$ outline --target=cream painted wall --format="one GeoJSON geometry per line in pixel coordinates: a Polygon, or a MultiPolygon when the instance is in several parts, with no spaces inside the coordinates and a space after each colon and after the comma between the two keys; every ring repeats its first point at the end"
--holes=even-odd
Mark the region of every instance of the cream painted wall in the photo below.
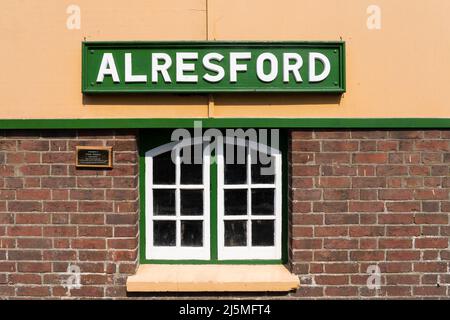
{"type": "Polygon", "coordinates": [[[2,42],[0,53],[0,118],[106,118],[221,117],[388,117],[415,117],[450,118],[450,26],[448,22],[450,11],[450,0],[207,0],[170,0],[40,0],[1,0],[0,5],[0,35],[2,42]],[[208,104],[208,97],[199,95],[166,96],[160,95],[84,97],[81,93],[81,43],[84,39],[90,40],[345,40],[347,48],[347,91],[344,95],[266,94],[214,95],[214,104],[208,104]],[[371,3],[381,7],[382,19],[381,30],[369,30],[366,25],[368,15],[366,10],[371,3]],[[81,30],[66,29],[67,6],[76,3],[81,9],[81,30]]]}

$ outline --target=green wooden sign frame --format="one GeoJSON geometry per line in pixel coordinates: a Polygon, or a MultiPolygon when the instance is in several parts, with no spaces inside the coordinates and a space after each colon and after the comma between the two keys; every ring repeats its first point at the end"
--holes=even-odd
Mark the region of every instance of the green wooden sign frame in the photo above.
{"type": "Polygon", "coordinates": [[[180,41],[174,42],[82,42],[82,92],[86,94],[107,93],[204,93],[227,92],[302,92],[341,93],[345,92],[345,43],[341,41],[327,42],[301,42],[295,41],[273,42],[180,41]]]}

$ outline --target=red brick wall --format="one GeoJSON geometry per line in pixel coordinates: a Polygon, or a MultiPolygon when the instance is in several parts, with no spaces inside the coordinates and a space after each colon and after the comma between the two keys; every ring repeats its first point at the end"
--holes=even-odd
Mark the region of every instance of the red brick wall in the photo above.
{"type": "Polygon", "coordinates": [[[126,295],[125,284],[127,274],[134,273],[137,264],[138,230],[138,171],[135,132],[115,131],[48,131],[41,132],[25,131],[0,131],[0,297],[85,297],[122,296],[126,295]],[[74,168],[76,145],[91,145],[114,146],[114,168],[110,170],[74,168]],[[69,264],[80,267],[81,289],[69,289],[63,286],[68,277],[67,271],[69,264]]]}
{"type": "Polygon", "coordinates": [[[295,294],[300,297],[361,297],[377,295],[383,297],[448,297],[450,280],[449,267],[450,254],[449,245],[450,179],[449,175],[450,151],[450,131],[291,131],[290,180],[291,187],[290,251],[291,269],[301,277],[302,286],[295,294]],[[368,277],[367,269],[369,265],[378,265],[381,272],[381,288],[369,290],[366,284],[368,277]]]}

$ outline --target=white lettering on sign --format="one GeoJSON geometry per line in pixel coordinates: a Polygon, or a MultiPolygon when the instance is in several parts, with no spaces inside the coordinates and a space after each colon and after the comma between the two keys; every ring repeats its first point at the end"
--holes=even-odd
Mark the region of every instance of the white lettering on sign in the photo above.
{"type": "Polygon", "coordinates": [[[237,72],[243,72],[247,71],[247,65],[245,64],[238,64],[237,62],[238,60],[251,59],[251,52],[230,52],[230,82],[233,83],[237,82],[237,72]]]}
{"type": "Polygon", "coordinates": [[[284,53],[283,56],[283,82],[288,83],[289,83],[289,73],[293,74],[296,82],[301,82],[303,81],[300,74],[300,70],[303,64],[303,60],[301,56],[299,54],[295,53],[284,53]],[[296,61],[292,64],[291,65],[291,61],[296,61]]]}
{"type": "Polygon", "coordinates": [[[178,82],[197,83],[198,79],[198,75],[186,75],[185,72],[190,72],[195,71],[195,65],[192,63],[186,63],[185,60],[195,60],[199,57],[197,52],[176,52],[176,81],[178,82]]]}
{"type": "Polygon", "coordinates": [[[322,81],[327,78],[330,73],[331,69],[330,62],[328,58],[324,55],[320,53],[316,52],[311,52],[309,55],[309,81],[312,82],[318,82],[322,81]],[[316,74],[316,60],[318,60],[323,64],[324,68],[323,72],[319,75],[316,74]]]}
{"type": "Polygon", "coordinates": [[[112,76],[113,82],[118,83],[120,83],[120,80],[112,53],[104,53],[103,56],[97,78],[97,82],[99,83],[103,82],[105,75],[109,75],[112,76]]]}
{"type": "Polygon", "coordinates": [[[256,64],[257,76],[261,81],[266,82],[271,82],[277,77],[278,71],[278,61],[275,55],[271,53],[262,53],[262,54],[258,56],[256,64]],[[270,72],[267,74],[264,73],[264,64],[265,60],[270,62],[270,72]]]}
{"type": "Polygon", "coordinates": [[[125,53],[125,82],[132,82],[130,83],[137,82],[147,82],[147,75],[133,75],[132,72],[132,57],[131,53],[125,53]]]}
{"type": "MultiPolygon", "coordinates": [[[[226,75],[226,70],[219,64],[226,58],[222,54],[214,52],[205,54],[201,60],[201,64],[204,69],[203,75],[196,74],[196,63],[199,59],[199,52],[176,52],[175,57],[175,82],[180,83],[197,83],[200,75],[206,82],[217,83],[223,80],[226,75]]],[[[294,79],[296,83],[303,83],[301,72],[304,65],[302,56],[298,53],[283,53],[280,62],[274,53],[264,52],[256,57],[256,76],[261,82],[270,83],[277,79],[281,67],[282,71],[282,82],[287,83],[294,79]]],[[[317,52],[310,52],[308,62],[308,82],[313,83],[324,81],[331,74],[331,64],[329,58],[324,54],[317,52]],[[319,71],[318,64],[323,66],[319,71]]],[[[149,69],[152,83],[158,83],[160,75],[165,83],[172,83],[169,71],[173,64],[172,57],[168,53],[153,52],[149,58],[151,65],[149,69]]],[[[238,73],[248,73],[248,60],[252,59],[252,52],[230,52],[228,57],[229,63],[229,83],[238,83],[238,73]]],[[[103,53],[97,77],[97,83],[103,83],[105,76],[111,76],[114,83],[120,83],[119,73],[112,53],[103,53]]],[[[124,53],[124,83],[148,83],[148,75],[139,70],[140,74],[133,73],[133,58],[132,53],[124,53]]]]}
{"type": "Polygon", "coordinates": [[[171,83],[171,80],[167,70],[172,66],[172,61],[169,55],[165,53],[153,53],[152,56],[152,82],[157,84],[158,80],[158,73],[161,73],[165,82],[167,83],[171,83]],[[165,61],[164,62],[163,64],[159,64],[160,59],[161,60],[165,61]]]}
{"type": "Polygon", "coordinates": [[[206,81],[214,83],[219,82],[224,78],[225,74],[224,68],[211,62],[213,60],[215,60],[219,62],[223,60],[224,56],[222,54],[216,53],[209,53],[204,56],[203,61],[203,66],[204,66],[206,70],[215,72],[217,73],[216,75],[212,75],[208,73],[206,73],[203,77],[206,81]]]}

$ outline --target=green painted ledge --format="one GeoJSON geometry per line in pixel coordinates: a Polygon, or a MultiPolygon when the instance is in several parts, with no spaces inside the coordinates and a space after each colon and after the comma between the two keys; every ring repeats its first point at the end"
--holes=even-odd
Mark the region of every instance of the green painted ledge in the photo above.
{"type": "Polygon", "coordinates": [[[181,127],[188,128],[194,127],[194,121],[202,121],[202,127],[207,128],[211,127],[220,128],[232,127],[241,128],[259,127],[272,128],[337,128],[344,129],[349,128],[372,129],[385,129],[389,128],[398,129],[429,129],[450,128],[450,118],[356,118],[261,118],[257,119],[251,118],[187,118],[179,119],[167,118],[137,119],[132,119],[0,119],[0,129],[110,129],[143,128],[177,128],[181,127]]]}

